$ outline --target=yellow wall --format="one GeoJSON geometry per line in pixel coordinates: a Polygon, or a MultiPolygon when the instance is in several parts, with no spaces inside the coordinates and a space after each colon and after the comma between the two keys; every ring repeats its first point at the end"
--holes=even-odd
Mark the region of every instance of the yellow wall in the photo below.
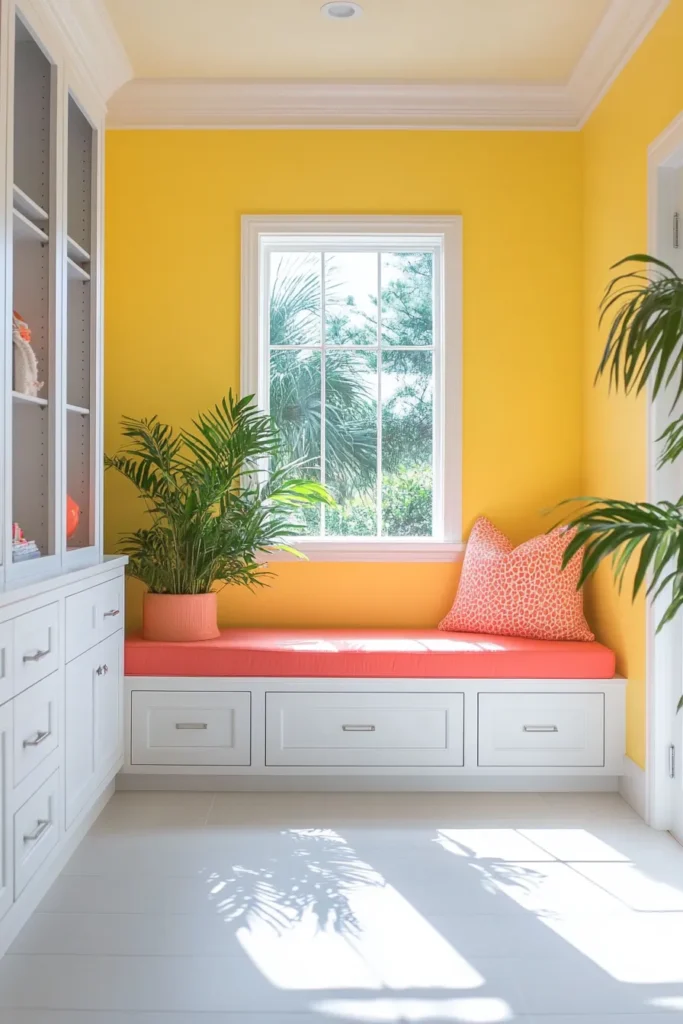
{"type": "MultiPolygon", "coordinates": [[[[247,213],[330,213],[463,214],[464,231],[464,522],[466,529],[477,514],[488,514],[518,542],[549,525],[540,511],[579,489],[581,448],[581,252],[582,243],[580,137],[573,133],[452,132],[311,132],[135,131],[108,133],[106,177],[106,450],[117,447],[119,417],[152,414],[179,425],[239,384],[239,303],[240,215],[247,213]]],[[[452,600],[458,572],[454,565],[280,563],[273,588],[254,594],[235,589],[222,593],[221,617],[224,624],[434,625],[452,600]]],[[[106,546],[113,550],[118,532],[139,522],[139,506],[123,481],[106,480],[106,546]]],[[[140,622],[139,588],[131,587],[129,625],[140,622]]]]}
{"type": "MultiPolygon", "coordinates": [[[[604,342],[604,333],[597,330],[597,308],[612,263],[628,254],[647,251],[647,147],[683,109],[683,0],[674,0],[587,123],[582,135],[584,148],[584,276],[585,314],[583,492],[640,501],[646,498],[646,427],[644,402],[608,394],[606,381],[593,388],[593,377],[604,342]]],[[[645,749],[645,611],[642,599],[632,606],[629,594],[616,595],[608,570],[600,575],[590,594],[589,607],[602,639],[617,651],[620,670],[630,677],[627,698],[627,753],[644,767],[645,749]]]]}

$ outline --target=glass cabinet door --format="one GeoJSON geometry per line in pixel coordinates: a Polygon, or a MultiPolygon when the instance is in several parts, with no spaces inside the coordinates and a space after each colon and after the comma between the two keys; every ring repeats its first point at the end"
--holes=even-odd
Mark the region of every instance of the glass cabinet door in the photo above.
{"type": "Polygon", "coordinates": [[[67,553],[90,547],[96,543],[95,530],[94,442],[96,419],[96,381],[94,352],[95,322],[92,270],[97,242],[94,208],[96,148],[96,132],[73,97],[68,98],[67,190],[67,270],[65,371],[66,375],[66,512],[65,525],[67,553]]]}
{"type": "Polygon", "coordinates": [[[55,527],[57,388],[55,368],[55,264],[52,241],[55,232],[54,187],[54,113],[55,67],[19,17],[15,21],[13,112],[13,247],[11,332],[12,342],[11,378],[8,389],[11,394],[11,439],[12,485],[11,504],[12,560],[14,564],[48,558],[56,552],[55,527]]]}

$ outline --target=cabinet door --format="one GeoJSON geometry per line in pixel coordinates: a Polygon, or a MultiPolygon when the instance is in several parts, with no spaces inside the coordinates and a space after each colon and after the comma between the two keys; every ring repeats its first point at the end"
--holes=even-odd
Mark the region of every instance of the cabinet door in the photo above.
{"type": "Polygon", "coordinates": [[[97,678],[95,671],[98,664],[95,648],[76,659],[66,667],[65,708],[65,820],[67,829],[84,806],[95,782],[96,770],[95,737],[95,686],[97,678]]]}
{"type": "Polygon", "coordinates": [[[92,653],[96,662],[94,670],[95,682],[95,765],[98,782],[114,762],[121,756],[123,741],[121,661],[122,634],[119,632],[97,646],[92,653]]]}
{"type": "Polygon", "coordinates": [[[11,824],[9,800],[12,789],[11,767],[12,761],[12,708],[10,703],[0,709],[0,919],[9,909],[13,900],[12,867],[13,845],[11,838],[11,824]]]}

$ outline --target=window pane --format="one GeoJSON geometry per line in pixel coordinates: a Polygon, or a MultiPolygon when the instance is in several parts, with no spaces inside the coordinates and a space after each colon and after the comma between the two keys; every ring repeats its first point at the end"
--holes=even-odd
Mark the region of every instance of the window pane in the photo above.
{"type": "MultiPolygon", "coordinates": [[[[298,477],[320,481],[321,477],[321,355],[320,351],[272,351],[270,358],[270,411],[280,429],[284,444],[279,461],[280,465],[294,461],[303,460],[302,464],[292,471],[298,477]]],[[[321,507],[317,505],[301,510],[302,535],[317,536],[321,534],[321,507]]]]}
{"type": "Polygon", "coordinates": [[[433,256],[431,252],[403,253],[383,253],[381,259],[381,295],[382,344],[392,346],[432,346],[433,336],[433,256]]]}
{"type": "Polygon", "coordinates": [[[270,308],[269,313],[270,345],[275,346],[297,346],[321,343],[321,257],[319,253],[275,253],[270,254],[270,308]]]}
{"type": "Polygon", "coordinates": [[[382,365],[382,535],[388,537],[413,536],[433,536],[432,485],[433,439],[433,358],[431,352],[395,352],[384,352],[382,365]]]}
{"type": "Polygon", "coordinates": [[[326,355],[326,404],[325,481],[340,508],[326,510],[326,534],[333,536],[371,536],[377,534],[377,357],[375,353],[328,351],[326,355]]]}
{"type": "Polygon", "coordinates": [[[325,267],[326,341],[330,344],[377,345],[378,254],[365,252],[357,253],[336,252],[325,254],[325,267]]]}

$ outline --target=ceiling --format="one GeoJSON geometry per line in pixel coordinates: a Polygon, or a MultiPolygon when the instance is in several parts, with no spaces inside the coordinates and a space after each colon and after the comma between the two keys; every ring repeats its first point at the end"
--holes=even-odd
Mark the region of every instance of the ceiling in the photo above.
{"type": "Polygon", "coordinates": [[[364,14],[348,23],[323,18],[319,10],[322,0],[106,0],[106,5],[137,78],[395,80],[485,83],[558,84],[566,83],[609,6],[609,0],[362,0],[364,14]]]}

